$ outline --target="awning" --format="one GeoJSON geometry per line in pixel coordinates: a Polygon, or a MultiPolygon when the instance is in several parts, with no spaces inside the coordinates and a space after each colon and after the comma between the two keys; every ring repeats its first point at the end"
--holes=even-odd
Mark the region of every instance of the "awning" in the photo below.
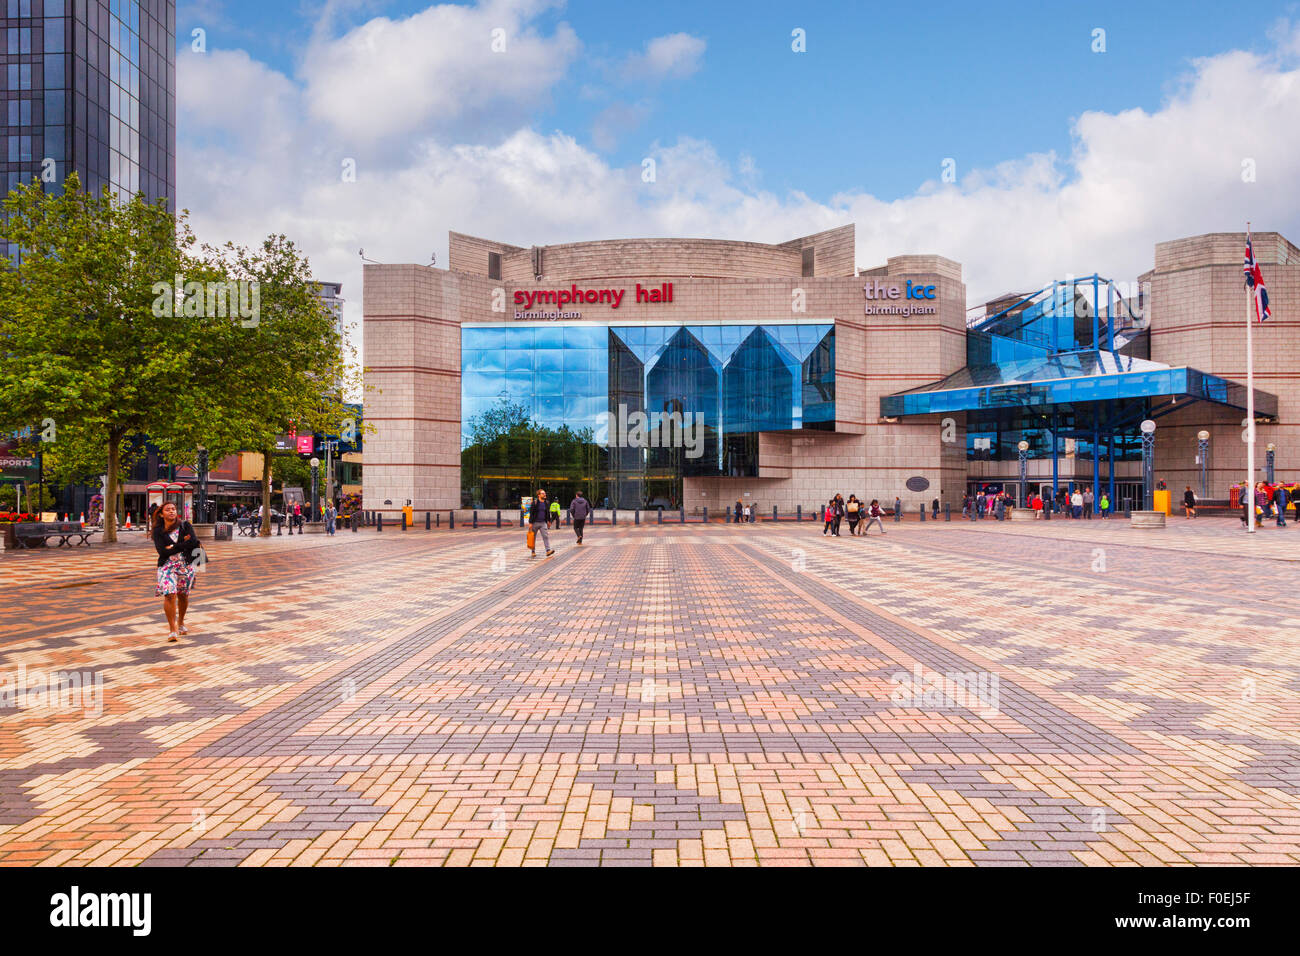
{"type": "MultiPolygon", "coordinates": [[[[968,366],[938,382],[880,398],[881,416],[894,417],[975,410],[1020,408],[1037,411],[1096,402],[1153,399],[1204,401],[1237,409],[1246,409],[1246,386],[1190,367],[1173,367],[1112,352],[1087,350],[1032,358],[998,365],[968,366]]],[[[1277,417],[1277,396],[1255,389],[1255,413],[1261,418],[1277,417]]]]}

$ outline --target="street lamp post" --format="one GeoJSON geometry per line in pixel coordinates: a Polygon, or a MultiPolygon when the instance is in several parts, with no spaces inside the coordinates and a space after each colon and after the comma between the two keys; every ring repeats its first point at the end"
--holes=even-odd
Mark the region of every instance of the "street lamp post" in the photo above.
{"type": "Polygon", "coordinates": [[[208,515],[208,488],[209,466],[208,450],[203,446],[199,446],[198,451],[197,474],[197,486],[198,496],[197,519],[200,524],[205,523],[209,520],[208,515]]]}
{"type": "Polygon", "coordinates": [[[1149,419],[1145,419],[1140,426],[1142,441],[1143,479],[1144,489],[1144,511],[1154,511],[1154,436],[1156,428],[1156,423],[1149,419]]]}
{"type": "Polygon", "coordinates": [[[1029,447],[1029,443],[1025,440],[1021,440],[1018,444],[1020,490],[1020,507],[1027,507],[1027,459],[1029,447]]]}
{"type": "Polygon", "coordinates": [[[1266,447],[1266,482],[1271,485],[1274,484],[1275,443],[1269,443],[1266,447]]]}
{"type": "Polygon", "coordinates": [[[320,460],[315,456],[310,459],[311,475],[311,520],[318,520],[319,493],[318,488],[319,472],[320,460]]]}
{"type": "Polygon", "coordinates": [[[1210,432],[1201,429],[1198,433],[1198,462],[1200,466],[1200,481],[1202,498],[1208,498],[1208,453],[1210,432]]]}

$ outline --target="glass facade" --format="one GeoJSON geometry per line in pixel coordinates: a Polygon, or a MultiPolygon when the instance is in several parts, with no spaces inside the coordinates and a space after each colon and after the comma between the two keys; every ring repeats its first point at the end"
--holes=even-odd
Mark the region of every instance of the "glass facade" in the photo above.
{"type": "Polygon", "coordinates": [[[758,474],[758,432],[834,427],[834,325],[830,322],[611,326],[582,323],[549,322],[462,327],[462,501],[465,507],[512,508],[539,486],[566,503],[579,488],[598,506],[628,508],[681,507],[684,476],[752,476],[758,474]]]}
{"type": "Polygon", "coordinates": [[[20,181],[41,180],[47,190],[55,188],[75,169],[87,191],[97,192],[107,185],[117,196],[143,192],[148,200],[166,199],[175,208],[175,0],[0,0],[4,4],[5,136],[3,171],[6,193],[20,181]]]}

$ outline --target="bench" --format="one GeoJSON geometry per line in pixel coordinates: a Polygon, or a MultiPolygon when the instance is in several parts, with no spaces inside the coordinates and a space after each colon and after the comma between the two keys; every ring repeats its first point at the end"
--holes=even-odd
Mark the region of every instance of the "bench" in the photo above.
{"type": "Polygon", "coordinates": [[[33,548],[33,542],[39,541],[43,548],[51,538],[58,538],[58,547],[69,546],[90,545],[89,538],[99,530],[94,528],[86,528],[75,522],[19,522],[14,527],[14,535],[19,547],[25,549],[33,548]]]}

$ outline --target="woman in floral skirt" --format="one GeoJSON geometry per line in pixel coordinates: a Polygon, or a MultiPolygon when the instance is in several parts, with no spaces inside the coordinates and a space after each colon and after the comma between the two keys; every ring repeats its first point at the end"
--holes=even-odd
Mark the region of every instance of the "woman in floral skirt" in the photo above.
{"type": "Polygon", "coordinates": [[[169,625],[169,642],[176,642],[179,635],[188,634],[184,621],[188,605],[188,595],[195,585],[196,570],[194,562],[201,547],[191,523],[180,519],[175,503],[167,502],[155,513],[152,528],[152,539],[158,554],[156,595],[163,596],[164,611],[169,625]]]}

